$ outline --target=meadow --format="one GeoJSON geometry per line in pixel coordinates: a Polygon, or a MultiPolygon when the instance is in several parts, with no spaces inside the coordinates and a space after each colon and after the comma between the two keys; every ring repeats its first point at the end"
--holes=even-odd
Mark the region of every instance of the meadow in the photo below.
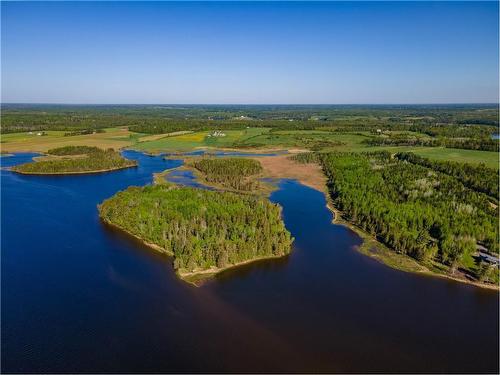
{"type": "Polygon", "coordinates": [[[169,136],[165,134],[153,140],[144,139],[145,141],[134,144],[133,149],[151,152],[170,151],[188,151],[197,148],[209,147],[214,148],[224,148],[233,147],[236,142],[241,142],[269,132],[268,128],[248,128],[239,130],[224,130],[223,133],[226,136],[219,136],[215,137],[211,136],[212,131],[200,131],[187,134],[183,134],[175,136],[169,136]]]}
{"type": "Polygon", "coordinates": [[[42,135],[36,135],[42,132],[29,132],[1,134],[1,148],[3,152],[45,152],[50,149],[67,146],[93,146],[105,149],[112,148],[116,150],[132,145],[140,138],[140,134],[130,132],[125,128],[108,128],[102,133],[72,136],[65,136],[66,131],[44,131],[42,135]]]}
{"type": "MultiPolygon", "coordinates": [[[[234,130],[223,130],[225,136],[211,137],[212,131],[184,131],[161,134],[148,134],[132,132],[124,128],[107,128],[101,133],[73,136],[65,136],[65,131],[44,131],[46,135],[38,136],[36,132],[30,132],[2,134],[1,139],[1,148],[3,153],[22,152],[46,152],[50,149],[58,147],[87,145],[105,149],[112,148],[116,150],[124,148],[130,148],[150,153],[165,152],[184,152],[199,148],[240,148],[248,150],[253,149],[287,149],[294,148],[328,152],[332,151],[353,152],[379,151],[384,150],[394,153],[408,151],[434,160],[463,162],[474,164],[484,163],[488,167],[498,169],[498,153],[491,151],[470,150],[439,147],[405,146],[371,146],[363,142],[371,137],[370,131],[344,132],[335,132],[324,130],[272,130],[268,128],[249,128],[234,130]]],[[[421,133],[393,131],[398,134],[411,134],[417,137],[429,137],[421,133]]]]}

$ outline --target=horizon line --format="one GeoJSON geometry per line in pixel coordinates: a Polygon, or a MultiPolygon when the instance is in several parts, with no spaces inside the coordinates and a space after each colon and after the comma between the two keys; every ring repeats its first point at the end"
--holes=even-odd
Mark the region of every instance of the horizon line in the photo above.
{"type": "Polygon", "coordinates": [[[110,103],[81,103],[47,102],[0,102],[0,105],[94,105],[98,106],[113,105],[151,105],[174,106],[339,106],[343,105],[360,106],[378,106],[391,105],[395,106],[400,105],[496,105],[500,106],[500,101],[498,102],[424,102],[418,103],[414,102],[400,103],[110,103]]]}

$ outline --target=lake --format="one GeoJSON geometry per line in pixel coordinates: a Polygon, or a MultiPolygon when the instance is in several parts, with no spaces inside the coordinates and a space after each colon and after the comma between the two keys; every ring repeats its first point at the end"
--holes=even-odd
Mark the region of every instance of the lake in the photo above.
{"type": "MultiPolygon", "coordinates": [[[[101,224],[96,205],[129,185],[144,185],[152,182],[152,173],[180,166],[183,162],[126,151],[124,156],[139,161],[139,167],[104,174],[73,176],[25,176],[1,170],[2,288],[2,372],[11,372],[335,372],[498,372],[498,333],[499,293],[447,280],[416,275],[393,270],[357,252],[354,248],[362,242],[357,235],[343,226],[331,224],[332,214],[328,211],[322,194],[291,180],[282,180],[270,199],[282,205],[285,224],[295,238],[293,252],[285,258],[263,261],[227,271],[198,289],[176,278],[168,257],[154,252],[131,238],[101,224]]],[[[4,167],[32,160],[33,153],[0,158],[4,167]]]]}

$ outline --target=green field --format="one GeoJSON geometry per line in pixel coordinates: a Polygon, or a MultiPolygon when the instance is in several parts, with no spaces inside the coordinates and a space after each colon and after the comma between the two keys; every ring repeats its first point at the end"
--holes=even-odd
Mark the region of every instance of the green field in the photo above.
{"type": "Polygon", "coordinates": [[[495,152],[459,149],[436,147],[407,147],[402,146],[398,147],[375,147],[365,148],[364,150],[378,151],[379,150],[385,150],[396,153],[397,152],[412,152],[423,157],[426,157],[430,159],[444,161],[451,161],[475,164],[483,163],[490,168],[499,168],[499,153],[495,152]]]}
{"type": "Polygon", "coordinates": [[[125,128],[107,128],[101,133],[73,136],[63,136],[67,131],[45,131],[43,135],[39,136],[37,132],[29,132],[1,134],[1,147],[3,152],[45,152],[50,149],[59,147],[70,146],[93,146],[105,149],[110,148],[117,150],[124,147],[129,146],[136,142],[143,134],[131,133],[125,128]]]}
{"type": "Polygon", "coordinates": [[[222,137],[215,137],[209,136],[212,132],[208,131],[193,132],[189,134],[185,134],[177,136],[166,136],[162,138],[150,141],[136,143],[132,148],[149,152],[162,151],[188,151],[197,148],[207,147],[220,148],[232,147],[235,142],[240,142],[267,132],[270,130],[266,128],[247,128],[249,129],[235,130],[226,130],[222,133],[226,135],[222,137]]]}
{"type": "Polygon", "coordinates": [[[410,151],[422,156],[437,160],[445,160],[477,164],[484,163],[489,167],[498,169],[498,152],[446,148],[440,147],[377,146],[372,147],[362,142],[370,137],[370,132],[366,131],[352,132],[334,132],[322,130],[283,130],[271,132],[269,128],[249,128],[238,130],[224,130],[225,137],[209,137],[212,131],[200,131],[176,135],[177,133],[151,135],[131,132],[125,128],[107,128],[104,133],[74,136],[64,136],[65,131],[46,131],[44,136],[37,136],[35,132],[14,133],[1,135],[1,144],[2,152],[45,152],[49,149],[71,145],[76,146],[81,145],[94,146],[106,149],[132,148],[137,150],[151,152],[183,152],[192,150],[196,148],[284,148],[298,148],[328,151],[356,152],[386,150],[392,152],[410,151]]]}

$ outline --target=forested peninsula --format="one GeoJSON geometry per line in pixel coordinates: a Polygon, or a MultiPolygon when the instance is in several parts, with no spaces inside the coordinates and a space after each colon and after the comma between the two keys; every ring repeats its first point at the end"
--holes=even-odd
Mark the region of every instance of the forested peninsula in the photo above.
{"type": "Polygon", "coordinates": [[[289,253],[293,239],[285,227],[281,217],[281,207],[261,197],[225,192],[217,192],[185,187],[178,187],[166,184],[141,187],[130,187],[105,201],[98,207],[100,216],[104,222],[115,226],[140,239],[154,248],[173,256],[173,266],[180,278],[189,280],[199,274],[214,274],[230,267],[260,259],[283,256],[289,253]]]}
{"type": "Polygon", "coordinates": [[[132,167],[137,165],[136,161],[126,159],[118,152],[111,149],[104,150],[96,147],[82,146],[66,146],[58,148],[51,149],[47,152],[48,156],[36,161],[12,167],[13,171],[23,174],[74,174],[97,173],[132,167]]]}
{"type": "Polygon", "coordinates": [[[397,253],[410,256],[434,272],[498,285],[498,267],[484,261],[480,253],[499,255],[499,232],[498,205],[492,171],[482,166],[473,167],[456,163],[432,162],[407,153],[392,155],[388,152],[369,153],[315,153],[301,154],[294,157],[298,162],[320,162],[328,179],[328,187],[331,200],[344,219],[368,233],[397,253]],[[482,184],[482,179],[492,182],[482,184]]]}
{"type": "Polygon", "coordinates": [[[187,165],[194,167],[196,171],[200,172],[204,181],[217,187],[219,186],[225,189],[233,190],[243,192],[254,192],[258,190],[262,184],[254,177],[262,172],[262,165],[257,161],[252,159],[238,158],[203,158],[194,160],[187,165]]]}

